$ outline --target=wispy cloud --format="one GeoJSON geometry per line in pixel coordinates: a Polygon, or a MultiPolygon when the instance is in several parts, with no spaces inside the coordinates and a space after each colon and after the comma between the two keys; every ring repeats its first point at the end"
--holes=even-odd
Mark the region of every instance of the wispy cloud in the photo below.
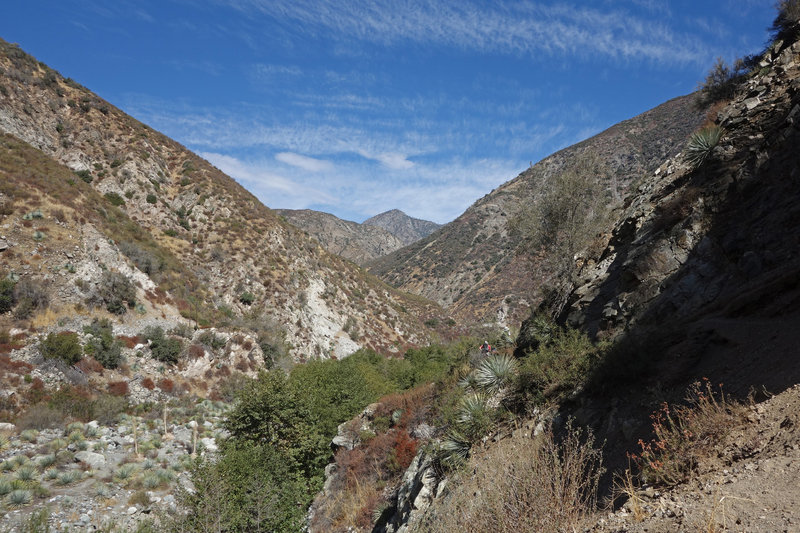
{"type": "Polygon", "coordinates": [[[359,155],[365,158],[377,161],[386,167],[391,169],[398,170],[409,169],[414,166],[413,162],[407,159],[408,156],[400,153],[388,153],[370,154],[369,152],[362,150],[358,150],[359,155]]]}
{"type": "Polygon", "coordinates": [[[390,0],[354,0],[347,2],[328,0],[218,0],[251,16],[265,16],[295,24],[308,34],[316,36],[323,33],[338,40],[346,39],[390,45],[408,42],[440,45],[480,51],[520,54],[532,56],[539,54],[591,57],[602,56],[625,60],[643,60],[670,63],[703,62],[707,55],[703,43],[693,36],[675,32],[657,21],[636,16],[625,10],[617,8],[602,9],[562,4],[544,4],[532,2],[486,4],[473,1],[447,2],[424,0],[397,2],[390,0]]]}
{"type": "Polygon", "coordinates": [[[271,208],[314,209],[337,213],[341,217],[359,221],[384,211],[399,207],[410,215],[442,223],[452,220],[478,198],[516,175],[520,167],[518,162],[488,159],[469,161],[455,159],[428,165],[417,164],[411,170],[386,168],[382,172],[377,170],[374,162],[354,160],[338,164],[325,174],[325,179],[321,180],[299,167],[280,168],[274,159],[258,158],[244,158],[213,152],[200,152],[200,155],[245,186],[271,208]]]}
{"type": "Polygon", "coordinates": [[[334,166],[331,162],[301,155],[291,152],[280,152],[275,155],[275,159],[289,165],[303,169],[312,172],[319,172],[331,170],[334,166]]]}

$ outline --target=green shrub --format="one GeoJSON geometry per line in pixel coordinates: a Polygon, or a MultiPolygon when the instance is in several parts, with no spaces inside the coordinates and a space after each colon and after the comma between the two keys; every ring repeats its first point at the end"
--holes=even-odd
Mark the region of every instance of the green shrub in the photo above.
{"type": "Polygon", "coordinates": [[[125,205],[125,201],[118,193],[114,192],[108,192],[103,195],[112,205],[116,206],[120,206],[125,205]]]}
{"type": "Polygon", "coordinates": [[[87,183],[92,183],[93,179],[93,178],[89,170],[82,170],[78,171],[75,171],[74,174],[76,175],[82,180],[87,183]]]}
{"type": "Polygon", "coordinates": [[[45,359],[56,359],[61,360],[70,365],[73,365],[81,359],[83,351],[77,333],[65,331],[58,333],[49,333],[45,339],[40,342],[39,348],[40,352],[45,359]]]}
{"type": "Polygon", "coordinates": [[[173,529],[183,531],[302,531],[305,520],[305,506],[309,499],[308,494],[313,491],[305,480],[296,476],[292,468],[294,459],[267,445],[240,443],[224,446],[220,459],[216,462],[206,461],[195,467],[192,472],[192,479],[195,489],[194,493],[182,492],[180,503],[191,512],[175,517],[178,522],[173,529]]]}
{"type": "Polygon", "coordinates": [[[84,333],[91,335],[84,348],[85,353],[92,356],[105,368],[113,369],[118,367],[122,358],[121,353],[121,342],[115,339],[113,335],[113,327],[111,323],[108,319],[99,319],[95,318],[91,324],[84,327],[84,333]]]}
{"type": "Polygon", "coordinates": [[[539,402],[547,398],[555,397],[561,393],[572,390],[587,379],[606,349],[605,345],[594,345],[585,334],[576,329],[559,330],[549,345],[541,345],[538,349],[527,354],[521,361],[518,377],[518,391],[526,402],[539,402]]]}
{"type": "Polygon", "coordinates": [[[693,168],[698,168],[707,160],[719,142],[725,131],[718,126],[714,125],[702,129],[692,134],[686,149],[686,158],[693,168]]]}
{"type": "Polygon", "coordinates": [[[733,66],[729,66],[721,57],[718,57],[714,65],[710,70],[705,79],[699,86],[699,92],[697,104],[702,108],[710,105],[716,102],[729,99],[734,96],[738,83],[743,79],[747,68],[744,60],[738,59],[733,66]]]}
{"type": "Polygon", "coordinates": [[[165,267],[165,263],[164,259],[135,243],[130,241],[124,241],[117,244],[120,251],[130,259],[135,264],[138,269],[152,277],[156,274],[160,273],[165,267]]]}
{"type": "Polygon", "coordinates": [[[205,331],[200,334],[198,338],[198,342],[215,350],[223,348],[226,344],[226,340],[224,337],[218,336],[211,331],[205,331]]]}
{"type": "Polygon", "coordinates": [[[151,352],[154,358],[162,362],[173,364],[177,362],[180,354],[183,349],[183,342],[179,339],[165,336],[163,328],[156,326],[152,326],[145,329],[143,333],[144,338],[150,341],[151,352]]]}
{"type": "Polygon", "coordinates": [[[149,193],[146,197],[146,202],[150,204],[156,204],[157,202],[157,197],[155,194],[149,193]]]}
{"type": "Polygon", "coordinates": [[[15,306],[14,289],[16,284],[12,279],[5,278],[0,281],[0,313],[4,313],[9,311],[15,306]]]}
{"type": "Polygon", "coordinates": [[[243,292],[239,297],[239,301],[243,304],[247,305],[251,305],[255,301],[255,297],[252,293],[248,292],[243,292]]]}

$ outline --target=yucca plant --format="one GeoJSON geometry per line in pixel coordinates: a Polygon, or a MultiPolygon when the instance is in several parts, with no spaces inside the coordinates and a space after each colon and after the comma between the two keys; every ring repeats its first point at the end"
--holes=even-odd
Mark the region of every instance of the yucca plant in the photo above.
{"type": "Polygon", "coordinates": [[[719,142],[725,131],[719,126],[713,125],[701,129],[691,135],[690,139],[686,148],[686,159],[693,168],[699,168],[709,157],[719,142]]]}
{"type": "Polygon", "coordinates": [[[40,468],[45,469],[51,466],[56,463],[56,458],[55,454],[46,455],[39,457],[38,464],[40,468]]]}
{"type": "Polygon", "coordinates": [[[472,443],[464,434],[455,429],[450,431],[442,442],[440,448],[440,459],[443,464],[450,467],[457,467],[463,464],[469,456],[472,443]]]}
{"type": "Polygon", "coordinates": [[[69,443],[77,443],[85,440],[85,438],[82,432],[77,430],[76,431],[72,431],[68,436],[67,438],[69,443]]]}
{"type": "Polygon", "coordinates": [[[158,487],[162,483],[158,476],[152,473],[149,473],[142,478],[142,485],[145,489],[152,490],[158,487]]]}
{"type": "Polygon", "coordinates": [[[175,480],[175,476],[172,471],[165,469],[160,469],[155,473],[161,483],[167,484],[175,480]]]}
{"type": "Polygon", "coordinates": [[[12,490],[7,497],[8,504],[15,507],[23,506],[31,502],[32,498],[32,493],[30,490],[22,489],[12,490]]]}
{"type": "Polygon", "coordinates": [[[4,496],[8,494],[13,490],[12,481],[8,478],[4,477],[0,477],[0,496],[4,496]]]}
{"type": "Polygon", "coordinates": [[[59,474],[56,481],[57,485],[66,486],[78,481],[82,478],[82,472],[75,470],[69,470],[59,474]]]}
{"type": "Polygon", "coordinates": [[[502,354],[496,354],[490,356],[482,362],[475,373],[475,380],[479,388],[493,393],[501,391],[511,384],[517,372],[518,364],[514,358],[508,355],[502,354]]]}
{"type": "Polygon", "coordinates": [[[9,460],[13,468],[17,468],[24,465],[29,462],[29,458],[24,455],[16,455],[9,460]]]}
{"type": "Polygon", "coordinates": [[[130,479],[133,475],[135,473],[136,467],[135,465],[129,463],[123,465],[118,468],[114,475],[119,481],[126,481],[130,479]]]}
{"type": "Polygon", "coordinates": [[[21,481],[27,482],[31,481],[36,477],[37,471],[35,467],[28,464],[21,466],[17,469],[16,474],[17,479],[21,481]]]}
{"type": "Polygon", "coordinates": [[[61,449],[66,447],[68,443],[65,439],[61,438],[56,438],[50,442],[48,446],[49,446],[50,450],[54,451],[55,452],[61,449]]]}
{"type": "Polygon", "coordinates": [[[35,443],[38,437],[39,433],[37,430],[31,429],[22,431],[20,434],[20,439],[27,442],[31,443],[35,443]]]}
{"type": "Polygon", "coordinates": [[[76,421],[68,424],[65,429],[65,435],[68,435],[76,431],[80,432],[84,432],[84,424],[80,422],[76,421]]]}

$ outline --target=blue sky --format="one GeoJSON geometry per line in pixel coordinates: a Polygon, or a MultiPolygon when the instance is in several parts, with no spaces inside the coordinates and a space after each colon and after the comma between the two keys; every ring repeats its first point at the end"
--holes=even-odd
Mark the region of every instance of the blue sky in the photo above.
{"type": "Polygon", "coordinates": [[[693,91],[717,56],[732,58],[761,50],[767,38],[766,28],[774,18],[773,0],[628,0],[499,2],[404,0],[103,0],[3,0],[0,35],[144,122],[184,144],[236,179],[272,208],[316,208],[356,222],[396,207],[413,216],[443,223],[455,218],[474,201],[545,156],[677,96],[693,91]]]}

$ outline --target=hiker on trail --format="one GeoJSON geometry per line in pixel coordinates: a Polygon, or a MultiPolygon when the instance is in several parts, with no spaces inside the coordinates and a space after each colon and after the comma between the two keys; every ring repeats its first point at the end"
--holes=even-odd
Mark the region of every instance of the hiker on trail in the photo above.
{"type": "Polygon", "coordinates": [[[480,346],[481,354],[485,356],[486,355],[492,352],[492,348],[488,341],[484,341],[483,345],[480,346]]]}

